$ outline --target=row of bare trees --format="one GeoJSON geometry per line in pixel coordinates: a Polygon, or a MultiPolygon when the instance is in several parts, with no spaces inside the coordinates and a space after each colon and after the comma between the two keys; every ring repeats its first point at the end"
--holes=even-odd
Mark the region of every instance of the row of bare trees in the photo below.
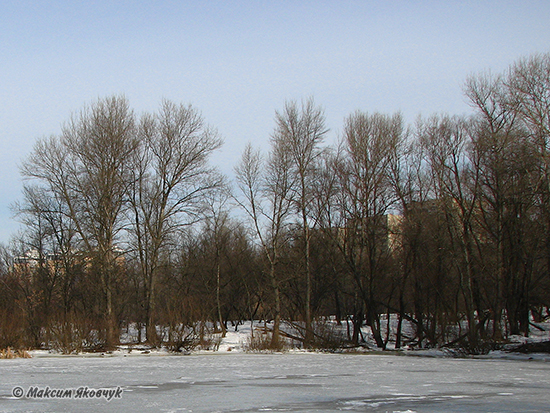
{"type": "Polygon", "coordinates": [[[356,112],[347,117],[337,146],[324,144],[327,133],[323,111],[312,99],[288,103],[276,116],[268,154],[248,146],[235,170],[235,188],[207,161],[222,141],[194,108],[165,101],[158,112],[137,117],[122,96],[102,99],[72,117],[59,136],[40,140],[21,168],[25,181],[24,198],[15,210],[27,229],[13,252],[5,248],[2,267],[0,345],[62,343],[65,349],[78,340],[110,349],[118,343],[122,327],[133,322],[152,346],[181,331],[181,327],[209,321],[225,332],[230,321],[273,319],[270,347],[279,348],[285,322],[307,347],[330,344],[322,321],[329,315],[348,326],[344,341],[358,346],[364,338],[361,327],[367,324],[378,347],[383,348],[393,339],[397,348],[407,343],[420,346],[459,345],[474,352],[514,334],[528,334],[534,323],[548,316],[550,294],[550,55],[535,55],[514,63],[505,73],[473,75],[465,83],[465,93],[475,110],[474,117],[439,115],[418,119],[414,125],[406,125],[401,115],[356,112]]]}

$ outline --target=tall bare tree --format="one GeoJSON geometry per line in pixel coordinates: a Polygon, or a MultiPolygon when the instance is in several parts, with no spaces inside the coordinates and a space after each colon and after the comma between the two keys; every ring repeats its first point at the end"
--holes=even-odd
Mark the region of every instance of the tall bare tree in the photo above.
{"type": "Polygon", "coordinates": [[[304,251],[303,255],[304,261],[304,276],[306,284],[305,291],[304,313],[305,323],[305,346],[312,344],[313,336],[311,305],[312,283],[311,256],[311,229],[312,223],[311,219],[315,192],[314,188],[320,157],[322,150],[321,145],[328,130],[325,125],[325,118],[323,110],[315,104],[314,100],[310,98],[299,107],[297,103],[292,101],[286,103],[282,112],[276,112],[276,126],[272,138],[272,145],[278,151],[288,153],[291,171],[296,177],[295,185],[292,191],[292,198],[299,218],[303,233],[304,251]]]}
{"type": "Polygon", "coordinates": [[[208,162],[210,155],[222,145],[222,141],[216,131],[207,126],[201,114],[191,106],[178,105],[168,101],[164,101],[160,110],[156,115],[147,115],[142,118],[140,129],[144,147],[140,155],[132,195],[132,203],[134,214],[133,232],[145,285],[147,340],[153,344],[158,342],[155,324],[155,313],[156,291],[161,261],[175,234],[184,226],[200,220],[204,205],[204,197],[223,183],[221,177],[208,162]]]}
{"type": "MultiPolygon", "coordinates": [[[[472,149],[475,153],[476,167],[479,171],[481,188],[480,209],[482,213],[484,227],[494,246],[495,255],[496,293],[497,301],[492,304],[494,335],[498,339],[502,310],[506,310],[508,329],[512,334],[527,333],[529,329],[529,295],[532,288],[532,273],[537,239],[530,237],[534,234],[533,225],[534,207],[538,204],[538,213],[547,227],[548,218],[545,210],[547,203],[545,151],[544,115],[540,118],[535,114],[543,107],[544,93],[524,94],[524,91],[544,90],[544,80],[531,78],[528,61],[521,61],[507,73],[502,75],[480,74],[471,76],[466,83],[466,95],[478,112],[478,123],[472,149]]],[[[548,246],[547,233],[542,238],[548,246]]],[[[532,63],[536,66],[534,58],[532,63]]]]}
{"type": "Polygon", "coordinates": [[[113,299],[114,283],[117,273],[117,264],[118,254],[116,246],[117,238],[124,226],[123,211],[133,179],[132,164],[139,145],[136,133],[135,117],[125,98],[115,96],[99,100],[72,117],[68,123],[63,127],[61,136],[39,141],[30,156],[22,166],[22,172],[25,177],[35,179],[53,193],[65,206],[64,211],[73,222],[83,247],[92,260],[92,266],[98,273],[104,295],[104,315],[106,326],[106,347],[111,349],[118,341],[113,299]]]}
{"type": "Polygon", "coordinates": [[[365,307],[367,323],[371,328],[378,346],[384,348],[385,344],[380,331],[380,307],[382,290],[388,275],[391,258],[393,252],[389,242],[392,236],[392,224],[388,215],[397,201],[391,182],[391,169],[393,156],[405,137],[402,117],[398,114],[391,116],[376,113],[371,115],[357,112],[346,119],[343,141],[344,155],[338,171],[342,193],[339,206],[345,227],[345,233],[340,247],[365,307]]]}
{"type": "Polygon", "coordinates": [[[419,123],[419,127],[433,179],[435,197],[441,207],[446,219],[447,230],[450,238],[453,243],[453,254],[456,271],[459,277],[460,290],[464,303],[464,311],[466,315],[468,324],[468,344],[472,347],[478,346],[479,338],[479,333],[483,323],[476,320],[476,314],[481,315],[482,311],[479,295],[477,272],[475,268],[476,241],[479,237],[480,232],[476,229],[476,217],[480,184],[480,170],[474,167],[475,161],[471,159],[472,152],[468,152],[468,145],[471,140],[473,124],[466,119],[433,116],[428,121],[419,123]]]}
{"type": "MultiPolygon", "coordinates": [[[[517,112],[532,144],[539,168],[536,191],[537,195],[536,206],[539,211],[544,243],[544,272],[546,272],[545,283],[550,282],[550,53],[536,54],[520,60],[512,65],[506,83],[510,91],[512,104],[510,110],[517,112]]],[[[542,293],[539,288],[539,306],[546,300],[547,294],[542,293]]]]}
{"type": "Polygon", "coordinates": [[[281,344],[280,339],[281,307],[281,275],[278,270],[283,246],[288,240],[286,232],[292,204],[291,192],[295,178],[292,174],[290,168],[290,161],[288,152],[277,146],[273,147],[267,162],[263,161],[259,152],[255,150],[248,144],[242,156],[241,162],[235,169],[238,185],[242,196],[237,198],[239,204],[246,212],[253,224],[258,239],[269,263],[269,275],[274,296],[274,307],[273,312],[274,324],[271,343],[271,348],[279,348],[281,344]]]}

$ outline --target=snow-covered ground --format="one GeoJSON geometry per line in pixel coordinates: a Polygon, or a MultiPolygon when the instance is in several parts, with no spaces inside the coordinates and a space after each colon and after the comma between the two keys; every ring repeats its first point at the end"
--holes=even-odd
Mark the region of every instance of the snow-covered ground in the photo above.
{"type": "Polygon", "coordinates": [[[25,359],[0,360],[0,411],[19,412],[136,412],[251,412],[274,411],[305,412],[351,411],[374,412],[550,412],[550,363],[534,361],[408,357],[374,354],[334,354],[295,352],[280,354],[256,354],[221,351],[204,354],[174,355],[160,353],[137,356],[127,355],[40,357],[25,359]],[[40,394],[52,394],[52,390],[72,390],[72,398],[39,398],[40,394]],[[91,397],[91,390],[119,390],[118,397],[91,397]],[[77,390],[88,388],[88,394],[75,397],[77,390]],[[18,386],[24,395],[20,398],[13,396],[18,386]]]}

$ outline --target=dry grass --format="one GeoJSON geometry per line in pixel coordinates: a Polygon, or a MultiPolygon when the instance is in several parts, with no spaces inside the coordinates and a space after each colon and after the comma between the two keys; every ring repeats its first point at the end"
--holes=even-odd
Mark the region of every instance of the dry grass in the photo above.
{"type": "Polygon", "coordinates": [[[29,358],[33,357],[27,352],[29,351],[18,349],[20,350],[13,350],[9,347],[6,349],[1,349],[0,352],[0,359],[4,359],[25,358],[29,358]]]}
{"type": "Polygon", "coordinates": [[[256,333],[252,336],[253,335],[248,336],[246,341],[243,345],[244,350],[248,352],[272,352],[283,351],[288,348],[287,343],[281,338],[278,343],[272,343],[272,332],[265,328],[260,327],[255,329],[256,333]]]}

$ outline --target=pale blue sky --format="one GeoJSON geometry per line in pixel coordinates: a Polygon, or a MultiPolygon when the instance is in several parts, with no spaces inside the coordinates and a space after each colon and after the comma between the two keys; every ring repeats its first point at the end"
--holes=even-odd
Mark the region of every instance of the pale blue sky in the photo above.
{"type": "Polygon", "coordinates": [[[0,0],[0,237],[0,242],[7,242],[19,225],[11,218],[9,205],[20,198],[22,185],[17,165],[29,154],[36,139],[58,133],[71,114],[98,98],[114,94],[125,94],[137,113],[156,110],[162,98],[195,105],[223,137],[226,144],[213,160],[226,172],[230,173],[247,141],[265,148],[272,130],[275,110],[283,108],[285,100],[312,97],[325,109],[330,140],[336,140],[344,117],[356,110],[391,113],[400,110],[411,123],[417,115],[438,112],[461,114],[471,112],[462,94],[462,84],[469,74],[490,69],[498,73],[519,58],[535,52],[550,52],[550,1],[298,1],[116,1],[50,1],[0,0]]]}

